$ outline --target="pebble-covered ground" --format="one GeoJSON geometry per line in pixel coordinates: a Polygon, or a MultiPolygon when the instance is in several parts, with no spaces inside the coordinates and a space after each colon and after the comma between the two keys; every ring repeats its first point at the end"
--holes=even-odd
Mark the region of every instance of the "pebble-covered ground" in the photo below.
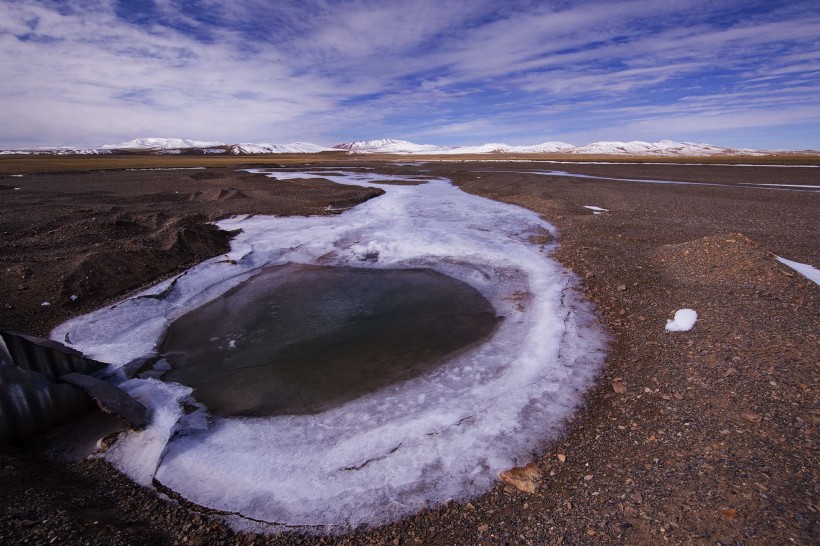
{"type": "MultiPolygon", "coordinates": [[[[140,488],[102,462],[56,463],[40,459],[32,447],[6,448],[0,452],[0,542],[27,544],[587,544],[810,544],[816,541],[818,522],[818,464],[815,434],[820,415],[817,380],[820,363],[820,287],[775,261],[774,255],[817,266],[820,262],[820,193],[742,188],[740,183],[819,184],[819,169],[695,166],[438,163],[415,166],[379,167],[385,173],[425,171],[452,178],[464,190],[532,208],[558,227],[561,245],[555,256],[579,275],[587,297],[596,303],[612,337],[612,351],[596,389],[589,393],[586,406],[568,425],[563,442],[535,455],[535,466],[525,480],[535,492],[523,492],[501,481],[491,492],[464,505],[452,504],[382,527],[337,537],[237,535],[201,509],[161,498],[154,490],[140,488]],[[716,186],[651,184],[505,172],[556,169],[597,176],[709,182],[716,186]],[[700,316],[692,331],[667,333],[663,327],[679,308],[694,308],[700,316]],[[583,206],[597,206],[610,211],[597,215],[583,206]]],[[[162,212],[169,223],[196,213],[193,230],[203,230],[201,220],[241,213],[318,213],[328,205],[349,207],[373,194],[312,182],[273,192],[253,177],[218,171],[194,178],[196,171],[117,172],[41,175],[0,181],[25,189],[3,191],[0,201],[0,327],[42,334],[65,318],[115,296],[103,290],[72,305],[61,299],[73,257],[112,244],[117,251],[137,242],[158,240],[162,225],[149,225],[115,238],[105,229],[122,214],[139,225],[147,215],[162,212]],[[197,197],[159,199],[176,191],[197,197]],[[46,296],[55,300],[49,309],[39,306],[46,296]]],[[[182,253],[159,276],[224,250],[215,244],[196,254],[182,253]]],[[[125,290],[150,280],[137,276],[125,290]]],[[[158,248],[174,257],[173,243],[158,248]]]]}

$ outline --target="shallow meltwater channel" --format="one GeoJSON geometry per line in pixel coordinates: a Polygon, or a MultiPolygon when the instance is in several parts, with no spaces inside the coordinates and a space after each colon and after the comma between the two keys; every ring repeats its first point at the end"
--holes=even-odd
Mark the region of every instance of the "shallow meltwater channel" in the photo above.
{"type": "Polygon", "coordinates": [[[490,302],[470,285],[429,269],[370,269],[289,264],[269,267],[225,293],[220,297],[180,317],[170,325],[158,351],[172,366],[162,379],[193,387],[193,396],[213,413],[226,416],[263,416],[318,413],[395,382],[416,377],[435,368],[445,356],[476,343],[492,333],[499,320],[490,302]]]}

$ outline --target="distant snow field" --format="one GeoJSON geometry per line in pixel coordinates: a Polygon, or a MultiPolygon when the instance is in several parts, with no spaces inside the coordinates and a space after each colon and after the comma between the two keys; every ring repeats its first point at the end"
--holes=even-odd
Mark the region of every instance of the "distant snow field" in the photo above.
{"type": "Polygon", "coordinates": [[[58,326],[51,335],[57,340],[70,336],[76,348],[117,368],[134,358],[150,355],[169,322],[232,288],[266,266],[297,263],[377,268],[429,268],[473,285],[504,318],[491,338],[451,357],[427,375],[395,384],[318,414],[251,418],[222,418],[182,409],[193,402],[190,388],[151,379],[130,379],[119,385],[151,408],[155,419],[145,431],[127,433],[104,456],[139,483],[149,486],[154,479],[199,505],[238,514],[230,520],[237,529],[266,529],[262,522],[312,526],[328,531],[389,521],[453,499],[465,500],[490,490],[501,471],[531,462],[532,453],[558,437],[565,419],[573,413],[603,364],[607,342],[591,308],[575,289],[576,278],[529,241],[530,235],[556,231],[535,212],[462,192],[448,181],[438,178],[417,186],[379,185],[379,180],[403,178],[367,172],[277,172],[250,170],[269,174],[271,184],[288,184],[290,179],[326,178],[338,183],[381,187],[386,193],[336,216],[292,217],[242,216],[218,222],[221,229],[240,230],[228,255],[237,265],[226,265],[224,257],[211,259],[141,294],[168,293],[162,298],[135,297],[58,326]]]}

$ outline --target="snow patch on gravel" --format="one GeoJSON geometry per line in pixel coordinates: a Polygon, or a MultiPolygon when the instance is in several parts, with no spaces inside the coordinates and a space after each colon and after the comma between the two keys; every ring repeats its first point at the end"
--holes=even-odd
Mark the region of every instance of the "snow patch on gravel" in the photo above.
{"type": "Polygon", "coordinates": [[[668,332],[678,332],[691,330],[697,320],[698,316],[696,311],[691,309],[680,309],[675,312],[674,318],[672,320],[668,320],[665,329],[668,332]]]}
{"type": "Polygon", "coordinates": [[[776,259],[781,263],[793,269],[802,275],[819,285],[820,285],[820,270],[810,265],[788,260],[782,257],[776,256],[776,259]]]}

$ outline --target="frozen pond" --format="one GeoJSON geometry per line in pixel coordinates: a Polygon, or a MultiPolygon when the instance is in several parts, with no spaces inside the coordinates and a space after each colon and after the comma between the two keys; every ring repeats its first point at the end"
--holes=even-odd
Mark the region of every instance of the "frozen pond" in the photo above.
{"type": "MultiPolygon", "coordinates": [[[[222,512],[236,528],[270,530],[286,524],[328,533],[364,524],[380,524],[453,499],[461,502],[490,490],[502,470],[532,462],[533,453],[555,441],[597,374],[604,359],[606,343],[591,306],[581,301],[574,276],[549,257],[556,230],[532,211],[468,194],[440,178],[418,185],[382,184],[385,194],[337,215],[306,217],[236,217],[218,223],[225,230],[239,230],[228,256],[211,259],[130,299],[62,324],[52,334],[56,340],[68,339],[89,356],[111,364],[111,379],[152,409],[152,424],[144,431],[128,433],[102,455],[137,482],[149,486],[157,482],[196,503],[222,512]],[[243,282],[284,266],[389,270],[428,271],[468,286],[493,306],[494,329],[481,338],[443,345],[435,366],[423,366],[407,376],[379,378],[371,388],[301,412],[267,408],[245,416],[228,415],[245,411],[208,410],[215,401],[183,384],[143,376],[127,378],[127,364],[131,359],[154,358],[156,374],[172,368],[159,354],[168,329],[189,313],[211,313],[222,321],[217,334],[202,332],[202,340],[242,347],[245,317],[219,312],[218,301],[243,291],[243,282]]],[[[271,177],[270,184],[287,184],[297,178],[325,178],[341,184],[373,185],[407,178],[368,172],[255,170],[271,177]]],[[[419,302],[399,305],[394,312],[407,313],[417,305],[423,314],[437,296],[420,296],[419,302]]],[[[385,333],[405,351],[420,349],[397,333],[385,333]]],[[[343,347],[322,346],[322,354],[345,359],[343,347]]],[[[424,361],[410,354],[396,355],[412,364],[424,361]]],[[[287,313],[313,312],[293,304],[287,313]]],[[[411,282],[402,290],[428,290],[411,282]]],[[[320,293],[312,306],[324,307],[320,293]]]]}
{"type": "Polygon", "coordinates": [[[215,299],[177,319],[169,327],[158,351],[171,366],[161,379],[193,387],[193,396],[216,415],[259,416],[318,413],[396,382],[416,377],[437,367],[445,357],[492,334],[499,320],[491,304],[470,285],[428,269],[376,269],[290,265],[272,266],[215,299]]]}

